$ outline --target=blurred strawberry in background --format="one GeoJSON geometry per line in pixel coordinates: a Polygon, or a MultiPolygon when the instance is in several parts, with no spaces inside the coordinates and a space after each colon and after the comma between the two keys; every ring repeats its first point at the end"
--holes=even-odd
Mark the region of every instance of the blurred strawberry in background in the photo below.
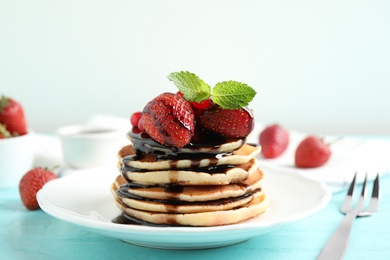
{"type": "Polygon", "coordinates": [[[28,130],[27,129],[27,124],[23,108],[20,103],[9,97],[1,96],[0,101],[0,122],[12,136],[18,136],[27,134],[28,130]]]}
{"type": "Polygon", "coordinates": [[[296,150],[295,157],[295,163],[297,167],[302,168],[312,168],[319,167],[325,164],[329,159],[332,153],[329,144],[325,143],[323,138],[316,136],[308,136],[300,142],[296,150]]]}
{"type": "Polygon", "coordinates": [[[289,144],[289,132],[278,124],[274,124],[266,127],[259,135],[259,143],[262,149],[261,151],[263,156],[270,159],[279,157],[287,148],[289,144]]]}

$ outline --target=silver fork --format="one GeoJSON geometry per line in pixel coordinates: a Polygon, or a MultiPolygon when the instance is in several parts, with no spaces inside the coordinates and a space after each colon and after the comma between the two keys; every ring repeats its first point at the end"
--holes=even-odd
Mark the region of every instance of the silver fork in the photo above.
{"type": "Polygon", "coordinates": [[[346,251],[348,245],[353,222],[357,217],[361,217],[370,216],[376,213],[378,208],[379,202],[379,173],[375,178],[372,191],[371,199],[367,209],[365,209],[365,199],[367,178],[367,174],[366,174],[361,193],[356,207],[353,207],[352,203],[353,199],[353,194],[355,189],[355,185],[357,174],[356,173],[351,183],[346,197],[341,207],[341,212],[346,214],[336,230],[330,238],[319,254],[316,259],[319,260],[325,259],[329,260],[336,259],[342,259],[346,251]]]}

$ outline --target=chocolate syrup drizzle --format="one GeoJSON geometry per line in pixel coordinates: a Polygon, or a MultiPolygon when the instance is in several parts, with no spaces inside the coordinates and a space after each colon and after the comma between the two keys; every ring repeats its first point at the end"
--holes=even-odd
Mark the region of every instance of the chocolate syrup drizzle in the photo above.
{"type": "Polygon", "coordinates": [[[167,205],[174,210],[171,211],[175,212],[176,206],[187,205],[199,206],[206,205],[223,205],[228,204],[232,202],[238,201],[242,199],[246,198],[250,196],[255,192],[259,191],[261,189],[256,189],[256,190],[245,193],[244,195],[232,198],[213,200],[215,201],[199,202],[189,202],[180,200],[168,199],[156,199],[146,198],[129,193],[128,191],[129,185],[128,187],[126,184],[121,186],[117,193],[118,194],[118,198],[122,199],[123,198],[129,198],[137,200],[154,202],[167,204],[167,205]]]}

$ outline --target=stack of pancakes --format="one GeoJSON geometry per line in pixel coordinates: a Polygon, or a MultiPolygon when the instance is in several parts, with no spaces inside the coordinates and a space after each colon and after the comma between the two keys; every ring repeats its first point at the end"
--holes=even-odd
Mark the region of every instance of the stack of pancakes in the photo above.
{"type": "Polygon", "coordinates": [[[218,140],[214,139],[212,143],[202,140],[198,144],[194,144],[178,149],[170,149],[155,142],[146,135],[129,131],[129,137],[132,143],[122,148],[118,154],[121,173],[116,179],[111,188],[116,204],[121,210],[124,216],[140,224],[180,226],[216,226],[236,223],[256,216],[266,211],[269,206],[269,202],[266,193],[262,190],[263,173],[257,166],[255,157],[259,154],[260,148],[253,145],[246,144],[244,139],[218,140]]]}

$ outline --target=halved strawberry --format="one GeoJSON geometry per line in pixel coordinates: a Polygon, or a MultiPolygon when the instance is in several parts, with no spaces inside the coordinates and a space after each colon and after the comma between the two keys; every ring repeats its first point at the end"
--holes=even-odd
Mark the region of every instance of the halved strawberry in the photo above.
{"type": "Polygon", "coordinates": [[[57,177],[52,171],[38,167],[32,169],[25,174],[20,181],[19,186],[19,192],[23,203],[28,209],[33,210],[38,209],[39,205],[36,198],[37,193],[43,186],[47,182],[57,178],[57,177]]]}
{"type": "Polygon", "coordinates": [[[219,105],[214,105],[200,116],[197,122],[199,125],[208,130],[222,135],[226,137],[245,137],[250,134],[254,127],[254,118],[252,113],[249,109],[245,108],[235,109],[234,110],[221,108],[219,105]]]}
{"type": "Polygon", "coordinates": [[[147,133],[156,141],[164,145],[180,148],[188,144],[193,136],[195,123],[194,120],[194,114],[191,106],[188,101],[183,98],[179,95],[171,93],[162,93],[147,104],[143,110],[141,120],[143,129],[147,133]]]}
{"type": "Polygon", "coordinates": [[[6,129],[14,136],[27,134],[27,124],[24,113],[23,107],[16,101],[10,98],[2,96],[0,99],[0,123],[6,126],[6,129]]]}

